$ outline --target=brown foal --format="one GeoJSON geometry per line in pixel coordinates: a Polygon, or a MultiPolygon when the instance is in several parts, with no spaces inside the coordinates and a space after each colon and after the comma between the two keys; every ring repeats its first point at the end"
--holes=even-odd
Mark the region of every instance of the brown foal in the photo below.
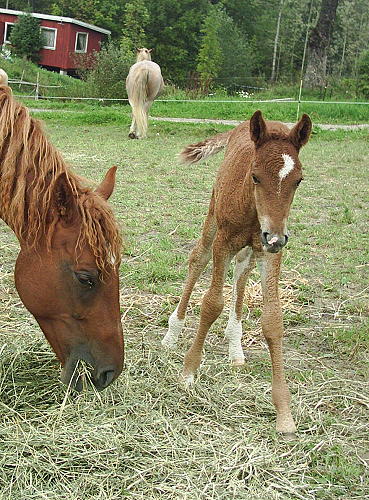
{"type": "Polygon", "coordinates": [[[279,122],[265,122],[260,111],[256,111],[250,121],[246,121],[231,131],[217,135],[202,142],[187,146],[181,155],[184,162],[193,163],[208,157],[226,147],[225,157],[217,176],[201,237],[190,254],[189,261],[189,272],[179,304],[169,319],[169,329],[162,342],[164,346],[174,347],[184,324],[185,314],[193,287],[212,256],[213,266],[211,285],[203,297],[199,327],[195,338],[184,359],[183,378],[186,384],[191,384],[201,361],[204,342],[210,327],[220,314],[224,306],[223,289],[226,274],[232,258],[236,257],[231,309],[225,334],[229,342],[229,357],[234,365],[244,365],[244,356],[241,343],[242,332],[241,319],[244,294],[247,278],[256,261],[260,271],[264,306],[261,320],[263,333],[268,343],[272,364],[272,397],[277,413],[276,431],[292,436],[296,429],[290,410],[290,395],[285,379],[282,350],[283,324],[278,289],[281,260],[281,250],[287,242],[287,219],[296,188],[302,179],[301,164],[298,157],[300,148],[308,141],[312,126],[310,118],[305,114],[291,131],[279,122]]]}

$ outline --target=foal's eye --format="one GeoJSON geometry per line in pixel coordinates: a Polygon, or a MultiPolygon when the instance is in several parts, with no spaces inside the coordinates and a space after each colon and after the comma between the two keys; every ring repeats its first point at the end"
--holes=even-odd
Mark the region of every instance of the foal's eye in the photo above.
{"type": "Polygon", "coordinates": [[[95,286],[95,282],[93,278],[89,275],[85,273],[75,273],[76,276],[78,280],[81,284],[90,288],[92,288],[95,286]]]}
{"type": "Polygon", "coordinates": [[[259,184],[260,182],[260,181],[253,173],[252,175],[252,179],[254,184],[259,184]]]}

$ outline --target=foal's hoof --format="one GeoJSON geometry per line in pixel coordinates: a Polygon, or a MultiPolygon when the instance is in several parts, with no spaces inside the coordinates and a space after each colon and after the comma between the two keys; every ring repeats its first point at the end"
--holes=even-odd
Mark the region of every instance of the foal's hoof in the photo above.
{"type": "Polygon", "coordinates": [[[130,139],[138,139],[138,137],[134,134],[136,133],[130,132],[128,136],[130,139]]]}
{"type": "Polygon", "coordinates": [[[245,365],[245,359],[243,358],[236,358],[231,360],[232,366],[236,367],[240,367],[245,365]]]}
{"type": "Polygon", "coordinates": [[[297,434],[294,432],[284,432],[280,433],[281,436],[284,441],[292,441],[297,440],[297,434]]]}
{"type": "Polygon", "coordinates": [[[161,341],[162,346],[169,350],[172,350],[176,348],[177,346],[177,342],[175,338],[173,338],[173,336],[166,334],[164,338],[161,341]]]}
{"type": "Polygon", "coordinates": [[[184,373],[180,375],[180,380],[184,387],[187,389],[193,386],[195,381],[194,374],[192,373],[184,374],[184,373]]]}

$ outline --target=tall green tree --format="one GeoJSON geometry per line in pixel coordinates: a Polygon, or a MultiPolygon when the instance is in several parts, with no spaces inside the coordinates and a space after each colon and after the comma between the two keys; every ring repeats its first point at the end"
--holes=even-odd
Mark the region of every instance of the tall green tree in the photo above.
{"type": "Polygon", "coordinates": [[[134,53],[134,49],[146,46],[146,36],[145,31],[149,18],[149,13],[145,5],[144,0],[131,0],[125,5],[124,16],[121,43],[121,49],[128,57],[132,58],[134,53]]]}
{"type": "Polygon", "coordinates": [[[112,31],[112,37],[116,39],[120,37],[121,33],[124,14],[124,8],[127,0],[52,0],[50,7],[50,14],[71,17],[112,31]]]}
{"type": "Polygon", "coordinates": [[[39,59],[39,52],[44,44],[43,36],[40,30],[40,23],[38,19],[34,17],[29,13],[26,13],[19,16],[17,21],[14,26],[10,36],[10,40],[12,48],[12,52],[16,54],[17,56],[37,63],[39,59]]]}
{"type": "Polygon", "coordinates": [[[217,32],[222,54],[221,62],[218,69],[218,73],[215,79],[216,84],[228,89],[239,90],[250,84],[250,80],[254,67],[254,54],[249,43],[241,30],[223,8],[219,13],[218,34],[217,32]]]}
{"type": "Polygon", "coordinates": [[[221,28],[220,17],[222,14],[222,8],[218,5],[211,5],[207,16],[205,17],[201,31],[202,35],[201,43],[198,55],[197,71],[199,74],[202,87],[211,85],[214,80],[218,75],[223,57],[219,36],[220,26],[221,28]]]}
{"type": "Polygon", "coordinates": [[[314,87],[326,85],[327,65],[327,61],[328,51],[331,39],[331,33],[335,21],[337,8],[339,0],[322,0],[318,21],[312,30],[309,36],[307,51],[307,64],[304,79],[305,86],[314,87]]]}
{"type": "Polygon", "coordinates": [[[200,31],[203,18],[207,15],[208,0],[145,0],[150,16],[146,31],[148,46],[153,49],[153,59],[161,66],[164,79],[185,87],[189,74],[195,70],[197,61],[197,56],[200,44],[200,31]]]}

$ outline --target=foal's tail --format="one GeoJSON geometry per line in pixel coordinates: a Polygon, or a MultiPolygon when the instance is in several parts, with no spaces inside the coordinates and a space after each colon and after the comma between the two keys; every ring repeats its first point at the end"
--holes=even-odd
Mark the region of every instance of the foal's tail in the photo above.
{"type": "Polygon", "coordinates": [[[182,163],[190,164],[198,162],[211,156],[217,153],[226,147],[228,143],[230,136],[233,131],[233,129],[228,132],[220,133],[212,137],[198,143],[187,145],[180,154],[180,158],[182,163]]]}
{"type": "Polygon", "coordinates": [[[147,91],[147,87],[149,76],[149,70],[145,68],[136,74],[132,94],[130,97],[130,103],[132,107],[132,112],[136,125],[137,132],[139,137],[142,138],[146,137],[148,125],[148,119],[146,109],[145,109],[148,98],[147,91]]]}

